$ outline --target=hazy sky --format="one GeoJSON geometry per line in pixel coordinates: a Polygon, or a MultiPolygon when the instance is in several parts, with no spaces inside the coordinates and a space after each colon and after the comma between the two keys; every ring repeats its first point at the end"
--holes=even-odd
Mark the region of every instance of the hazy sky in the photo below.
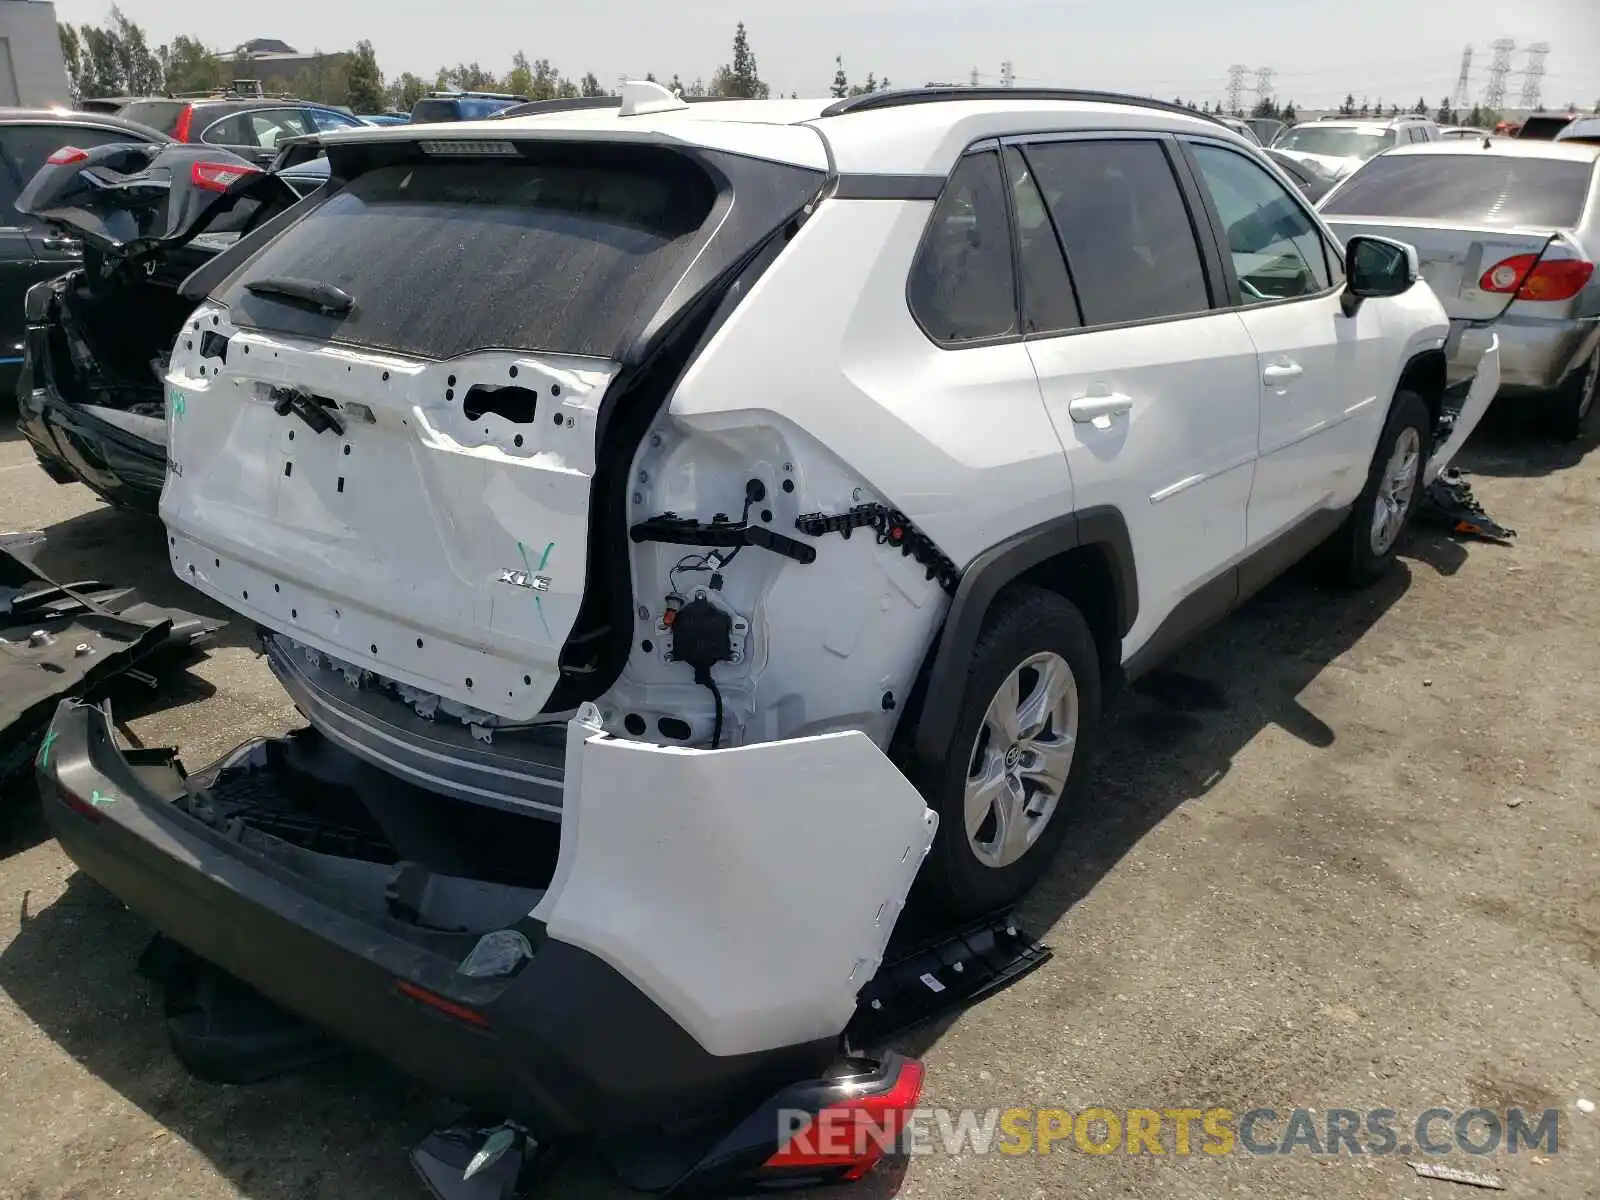
{"type": "MultiPolygon", "coordinates": [[[[590,69],[610,85],[619,75],[706,78],[728,59],[735,22],[745,21],[762,77],[777,91],[820,96],[831,82],[834,56],[842,53],[853,80],[871,71],[898,84],[966,80],[975,67],[985,82],[998,82],[1002,61],[1012,61],[1017,83],[1084,86],[1197,99],[1220,99],[1230,64],[1274,68],[1276,96],[1308,107],[1335,103],[1347,93],[1413,106],[1420,94],[1433,104],[1454,90],[1463,45],[1474,44],[1473,95],[1486,83],[1491,41],[1504,36],[1520,45],[1549,42],[1543,100],[1552,107],[1572,100],[1588,108],[1600,101],[1600,0],[1015,0],[985,8],[947,0],[575,0],[565,3],[465,0],[399,5],[389,0],[273,0],[266,4],[176,4],[169,0],[122,0],[121,8],[156,44],[183,33],[224,48],[253,37],[277,37],[302,50],[348,48],[361,37],[372,40],[386,78],[410,70],[429,77],[442,64],[476,60],[499,74],[518,48],[575,78],[590,69]]],[[[55,0],[61,20],[102,24],[110,8],[106,0],[55,0]]],[[[1520,74],[1510,76],[1511,103],[1520,93],[1520,74]]]]}

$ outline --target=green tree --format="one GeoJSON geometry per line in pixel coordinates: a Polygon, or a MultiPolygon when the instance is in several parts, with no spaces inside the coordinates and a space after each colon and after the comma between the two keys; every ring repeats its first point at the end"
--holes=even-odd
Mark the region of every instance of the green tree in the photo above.
{"type": "Polygon", "coordinates": [[[1338,109],[1339,116],[1354,116],[1356,112],[1356,105],[1353,93],[1348,95],[1338,109]]]}
{"type": "Polygon", "coordinates": [[[221,58],[209,50],[196,38],[178,34],[168,45],[161,46],[158,53],[163,72],[166,90],[174,94],[215,90],[227,85],[227,71],[221,58]]]}
{"type": "Polygon", "coordinates": [[[71,24],[58,22],[58,35],[62,54],[68,78],[70,92],[75,102],[82,98],[82,64],[83,46],[77,30],[71,24]]]}
{"type": "Polygon", "coordinates": [[[148,44],[142,28],[127,19],[117,7],[113,6],[110,11],[110,31],[115,47],[122,84],[128,95],[148,95],[160,93],[164,87],[164,76],[160,60],[148,44]]]}
{"type": "Polygon", "coordinates": [[[389,84],[386,90],[386,103],[391,110],[409,113],[416,103],[427,95],[429,88],[428,82],[411,72],[406,72],[389,84]]]}
{"type": "Polygon", "coordinates": [[[1465,124],[1474,128],[1484,128],[1483,111],[1481,106],[1475,104],[1468,114],[1465,124]]]}
{"type": "Polygon", "coordinates": [[[1368,117],[1371,113],[1370,105],[1364,97],[1359,108],[1357,115],[1363,118],[1368,117]]]}
{"type": "Polygon", "coordinates": [[[676,96],[683,97],[686,93],[686,88],[679,76],[675,73],[672,78],[671,82],[668,86],[670,91],[676,96]]]}
{"type": "Polygon", "coordinates": [[[371,114],[379,112],[383,109],[385,97],[383,79],[371,41],[360,40],[348,61],[346,72],[346,95],[345,104],[357,113],[371,114]]]}
{"type": "Polygon", "coordinates": [[[1420,97],[1413,111],[1415,115],[1422,116],[1426,116],[1429,111],[1427,103],[1423,98],[1420,97]]]}
{"type": "Polygon", "coordinates": [[[100,28],[84,25],[78,29],[82,45],[80,69],[81,94],[84,99],[114,96],[125,93],[124,82],[118,48],[113,34],[100,28]]]}
{"type": "Polygon", "coordinates": [[[523,51],[519,50],[513,55],[511,70],[505,77],[500,86],[503,91],[516,95],[532,96],[534,83],[532,67],[523,51]]]}
{"type": "Polygon", "coordinates": [[[1277,105],[1272,97],[1262,97],[1254,106],[1251,113],[1252,117],[1261,118],[1275,118],[1277,114],[1277,105]]]}
{"type": "Polygon", "coordinates": [[[1298,120],[1297,112],[1293,102],[1287,102],[1280,111],[1279,117],[1285,124],[1292,125],[1298,120]]]}
{"type": "MultiPolygon", "coordinates": [[[[580,84],[581,95],[585,97],[598,97],[606,95],[596,75],[591,71],[585,73],[580,84]]],[[[673,78],[672,90],[676,93],[682,89],[676,75],[673,78]]]]}
{"type": "Polygon", "coordinates": [[[1441,124],[1454,124],[1454,114],[1450,105],[1450,98],[1443,98],[1435,114],[1435,120],[1441,124]]]}
{"type": "Polygon", "coordinates": [[[434,82],[434,90],[493,91],[499,87],[499,80],[493,73],[486,70],[477,61],[468,64],[459,62],[455,67],[440,67],[434,82]]]}
{"type": "Polygon", "coordinates": [[[836,69],[831,88],[831,95],[836,98],[842,98],[850,95],[850,85],[845,71],[842,65],[842,56],[836,56],[836,69]]]}
{"type": "Polygon", "coordinates": [[[759,78],[756,58],[750,48],[746,28],[742,20],[737,26],[733,42],[732,63],[720,66],[711,84],[711,93],[725,97],[751,99],[764,99],[770,96],[770,87],[759,78]]]}

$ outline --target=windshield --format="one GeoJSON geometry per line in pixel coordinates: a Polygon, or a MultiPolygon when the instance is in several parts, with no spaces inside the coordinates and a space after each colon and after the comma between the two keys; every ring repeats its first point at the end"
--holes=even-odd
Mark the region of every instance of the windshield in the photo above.
{"type": "Polygon", "coordinates": [[[1579,222],[1590,188],[1594,167],[1590,162],[1479,154],[1426,154],[1385,156],[1365,165],[1321,205],[1323,213],[1426,219],[1476,225],[1523,225],[1571,229],[1579,222]]]}
{"type": "Polygon", "coordinates": [[[1379,133],[1347,127],[1303,125],[1285,131],[1274,143],[1274,148],[1291,151],[1332,157],[1368,159],[1398,144],[1394,130],[1379,133]]]}

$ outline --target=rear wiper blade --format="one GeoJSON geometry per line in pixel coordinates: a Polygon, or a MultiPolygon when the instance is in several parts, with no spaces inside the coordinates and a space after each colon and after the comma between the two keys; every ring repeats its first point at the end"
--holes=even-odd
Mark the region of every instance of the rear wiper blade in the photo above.
{"type": "Polygon", "coordinates": [[[319,281],[288,277],[270,277],[250,281],[244,285],[246,290],[255,295],[292,302],[312,307],[328,315],[342,315],[351,312],[355,305],[354,297],[337,286],[319,281]]]}

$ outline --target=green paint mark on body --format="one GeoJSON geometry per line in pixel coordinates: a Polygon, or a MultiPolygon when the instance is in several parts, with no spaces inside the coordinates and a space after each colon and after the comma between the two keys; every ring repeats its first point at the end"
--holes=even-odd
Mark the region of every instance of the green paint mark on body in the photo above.
{"type": "Polygon", "coordinates": [[[36,759],[37,767],[41,770],[48,770],[51,751],[59,735],[51,728],[44,738],[36,759]]]}
{"type": "Polygon", "coordinates": [[[186,414],[186,394],[177,389],[172,389],[169,394],[172,416],[176,419],[180,419],[186,414]]]}
{"type": "Polygon", "coordinates": [[[91,805],[97,808],[107,806],[116,802],[117,798],[113,794],[105,793],[96,790],[92,792],[91,805]]]}

